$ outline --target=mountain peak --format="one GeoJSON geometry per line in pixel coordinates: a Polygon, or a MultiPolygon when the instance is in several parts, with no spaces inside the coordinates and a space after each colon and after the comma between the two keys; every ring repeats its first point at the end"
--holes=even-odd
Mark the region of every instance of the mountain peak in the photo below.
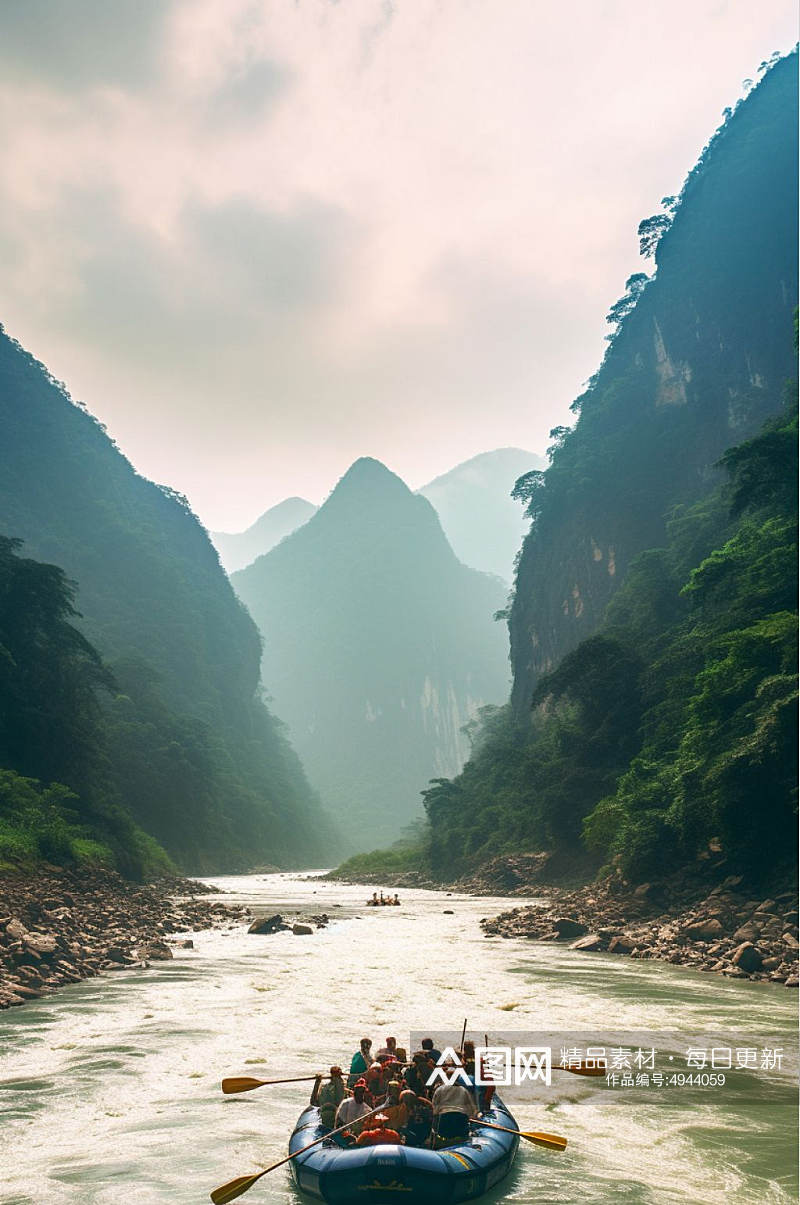
{"type": "Polygon", "coordinates": [[[375,513],[411,513],[419,500],[402,479],[375,458],[364,456],[354,461],[335,486],[321,507],[319,514],[324,516],[347,515],[348,519],[359,516],[370,522],[375,513]]]}
{"type": "Polygon", "coordinates": [[[400,477],[395,474],[380,461],[371,457],[365,456],[357,459],[348,469],[334,488],[330,496],[331,498],[344,489],[348,491],[353,488],[368,489],[378,488],[383,489],[389,488],[410,494],[411,492],[400,477]]]}
{"type": "Polygon", "coordinates": [[[526,450],[514,447],[503,447],[480,453],[458,464],[446,472],[441,474],[420,488],[418,492],[427,497],[433,491],[444,484],[448,484],[456,479],[476,481],[483,479],[494,484],[502,478],[510,483],[506,492],[508,493],[518,477],[529,470],[546,467],[546,461],[539,455],[526,450]]]}
{"type": "Polygon", "coordinates": [[[349,468],[314,517],[266,555],[232,578],[237,592],[260,626],[264,639],[262,671],[276,709],[297,744],[313,784],[336,814],[344,816],[353,845],[360,850],[393,838],[402,826],[419,814],[419,791],[430,778],[460,768],[469,749],[460,731],[479,705],[501,701],[507,692],[507,650],[504,630],[490,618],[506,599],[503,583],[461,565],[448,543],[433,506],[375,458],[361,456],[349,468]]]}
{"type": "Polygon", "coordinates": [[[267,552],[284,538],[310,519],[316,513],[316,506],[304,499],[293,495],[267,510],[244,531],[239,533],[210,532],[211,537],[219,553],[220,558],[228,573],[244,568],[259,556],[267,552]]]}

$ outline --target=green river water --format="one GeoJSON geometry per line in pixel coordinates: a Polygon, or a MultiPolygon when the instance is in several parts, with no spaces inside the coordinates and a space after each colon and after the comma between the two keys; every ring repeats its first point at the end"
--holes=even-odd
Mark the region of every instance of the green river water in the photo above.
{"type": "MultiPolygon", "coordinates": [[[[234,1073],[274,1078],[311,1072],[349,1059],[363,1033],[378,1047],[390,1032],[405,1045],[411,1032],[458,1033],[466,1016],[471,1035],[509,1046],[547,1030],[600,1044],[622,1031],[672,1053],[677,1068],[688,1045],[715,1040],[732,1047],[785,1049],[782,1069],[730,1072],[725,1087],[613,1089],[604,1082],[553,1072],[552,1088],[529,1084],[503,1093],[523,1128],[562,1134],[570,1144],[561,1155],[523,1143],[512,1175],[483,1201],[498,1202],[750,1203],[782,1205],[797,1200],[796,1121],[796,992],[653,963],[569,951],[560,945],[482,937],[477,920],[508,907],[508,901],[420,891],[402,892],[403,908],[375,910],[362,906],[373,889],[312,881],[300,875],[267,875],[209,880],[260,912],[327,911],[333,923],[309,937],[248,935],[242,926],[194,934],[195,950],[178,950],[173,961],[93,980],[0,1016],[0,1202],[4,1205],[118,1205],[205,1202],[212,1187],[279,1159],[309,1091],[305,1084],[270,1087],[240,1096],[222,1097],[219,1080],[234,1073]]],[[[284,1167],[258,1183],[243,1201],[301,1205],[284,1167]]]]}

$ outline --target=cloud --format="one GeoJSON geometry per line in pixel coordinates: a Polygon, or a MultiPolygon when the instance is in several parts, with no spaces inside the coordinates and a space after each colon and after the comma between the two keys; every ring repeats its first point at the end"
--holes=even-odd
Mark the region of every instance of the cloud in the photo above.
{"type": "Polygon", "coordinates": [[[209,92],[206,109],[208,122],[212,126],[226,126],[232,123],[256,124],[265,120],[270,109],[291,85],[292,73],[285,65],[266,59],[260,59],[232,72],[215,90],[209,92]]]}
{"type": "Polygon", "coordinates": [[[305,200],[289,213],[274,213],[242,197],[214,205],[189,200],[176,225],[177,237],[125,220],[114,189],[78,190],[60,200],[58,233],[75,254],[65,273],[75,284],[68,299],[42,286],[36,289],[41,321],[68,346],[99,347],[116,366],[124,365],[128,388],[135,381],[142,395],[134,412],[147,417],[150,399],[180,388],[192,402],[179,397],[174,414],[176,428],[185,427],[193,408],[204,410],[204,390],[230,387],[261,393],[276,375],[287,376],[291,357],[306,354],[314,346],[319,314],[336,304],[357,237],[346,215],[334,207],[305,200]]]}
{"type": "Polygon", "coordinates": [[[714,9],[687,0],[640,6],[633,21],[628,0],[583,6],[579,24],[572,9],[540,0],[390,3],[318,0],[123,0],[25,0],[0,14],[0,251],[0,319],[102,419],[140,470],[187,493],[211,527],[234,530],[283,496],[300,493],[318,500],[355,457],[372,453],[416,485],[480,450],[505,444],[540,450],[602,355],[606,310],[639,267],[635,228],[680,182],[741,84],[765,55],[794,41],[794,14],[787,0],[722,0],[714,9]]]}
{"type": "Polygon", "coordinates": [[[346,251],[350,235],[348,216],[338,208],[310,200],[302,201],[287,213],[272,212],[244,199],[233,198],[217,206],[187,205],[182,223],[187,245],[187,255],[204,266],[221,285],[231,302],[236,301],[240,308],[255,307],[288,312],[334,300],[346,265],[346,251]]]}
{"type": "Polygon", "coordinates": [[[59,87],[82,88],[100,84],[129,85],[146,83],[154,78],[162,36],[170,5],[160,0],[125,0],[119,4],[108,0],[67,0],[55,3],[50,0],[21,0],[3,5],[0,21],[0,58],[6,78],[45,80],[59,87]]]}

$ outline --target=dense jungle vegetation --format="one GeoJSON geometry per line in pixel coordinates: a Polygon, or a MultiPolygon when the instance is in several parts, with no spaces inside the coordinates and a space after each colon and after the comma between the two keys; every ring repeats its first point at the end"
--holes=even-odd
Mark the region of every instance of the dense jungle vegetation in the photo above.
{"type": "Polygon", "coordinates": [[[95,648],[75,627],[74,591],[59,568],[19,556],[20,542],[0,536],[0,810],[0,862],[96,862],[115,865],[136,878],[171,866],[168,858],[158,844],[138,828],[119,805],[104,747],[104,723],[101,698],[113,689],[113,681],[95,648]]]}
{"type": "Polygon", "coordinates": [[[639,555],[609,607],[602,630],[582,643],[536,686],[530,723],[517,725],[509,707],[485,710],[469,764],[457,780],[437,780],[424,794],[430,829],[428,856],[433,869],[444,875],[462,872],[491,854],[523,849],[587,847],[605,861],[617,860],[626,875],[636,880],[697,857],[713,841],[725,851],[732,866],[760,875],[792,862],[796,827],[797,681],[796,527],[797,411],[794,405],[756,437],[728,451],[722,461],[729,480],[704,501],[675,511],[669,521],[667,545],[639,555]]]}

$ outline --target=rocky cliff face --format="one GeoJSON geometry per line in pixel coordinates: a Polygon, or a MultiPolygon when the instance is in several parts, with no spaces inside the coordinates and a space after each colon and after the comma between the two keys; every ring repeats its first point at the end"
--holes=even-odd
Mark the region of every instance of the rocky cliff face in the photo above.
{"type": "Polygon", "coordinates": [[[421,813],[420,793],[431,777],[458,773],[468,751],[461,729],[482,703],[502,701],[507,691],[508,667],[504,628],[491,617],[503,604],[505,592],[502,582],[461,565],[447,542],[433,508],[379,462],[366,458],[356,462],[313,518],[254,564],[233,576],[234,586],[264,634],[263,673],[278,715],[285,721],[313,784],[342,821],[360,850],[396,838],[405,823],[421,813]]]}
{"type": "Polygon", "coordinates": [[[715,463],[726,448],[754,433],[765,418],[779,410],[785,382],[794,372],[792,317],[797,298],[797,152],[793,121],[786,118],[797,111],[796,53],[778,63],[721,127],[685,183],[671,226],[658,243],[657,270],[615,335],[601,369],[576,405],[580,418],[571,433],[559,432],[545,480],[532,505],[535,521],[523,547],[510,623],[514,683],[512,701],[517,716],[527,715],[536,681],[596,628],[635,554],[664,543],[665,519],[676,506],[703,497],[717,477],[715,463]]]}

